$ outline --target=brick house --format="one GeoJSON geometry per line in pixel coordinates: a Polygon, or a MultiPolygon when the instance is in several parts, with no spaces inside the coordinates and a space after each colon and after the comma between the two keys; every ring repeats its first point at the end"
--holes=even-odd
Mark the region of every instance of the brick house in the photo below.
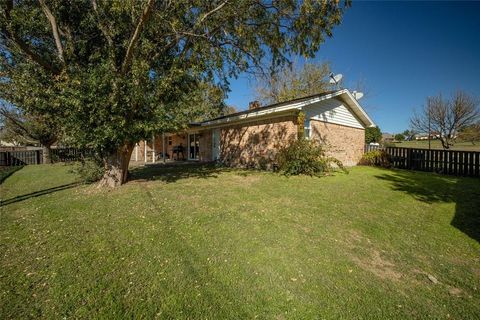
{"type": "Polygon", "coordinates": [[[357,165],[364,151],[365,128],[375,125],[348,89],[343,89],[261,107],[253,103],[248,110],[192,124],[183,132],[161,134],[154,137],[149,141],[142,141],[137,144],[132,155],[132,161],[153,162],[179,160],[204,161],[220,161],[228,165],[244,167],[270,167],[279,149],[298,137],[299,125],[304,127],[304,133],[307,138],[321,141],[325,146],[328,154],[337,158],[347,166],[357,165]],[[301,112],[305,115],[303,123],[299,124],[299,116],[301,112]]]}

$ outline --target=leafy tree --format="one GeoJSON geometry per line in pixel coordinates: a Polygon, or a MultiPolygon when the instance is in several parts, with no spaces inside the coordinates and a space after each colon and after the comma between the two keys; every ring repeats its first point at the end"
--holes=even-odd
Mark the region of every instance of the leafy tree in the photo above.
{"type": "Polygon", "coordinates": [[[3,124],[2,140],[23,144],[40,144],[42,147],[43,163],[51,163],[51,146],[58,140],[59,132],[58,122],[56,120],[49,117],[36,114],[23,114],[20,109],[3,106],[0,109],[0,120],[3,124]]]}
{"type": "Polygon", "coordinates": [[[377,125],[376,127],[367,127],[365,130],[365,141],[367,144],[372,143],[378,143],[380,142],[382,138],[382,134],[380,129],[377,125]]]}
{"type": "Polygon", "coordinates": [[[468,141],[472,143],[473,144],[480,141],[480,122],[465,127],[461,129],[458,135],[458,138],[464,141],[468,141]]]}
{"type": "Polygon", "coordinates": [[[0,92],[10,103],[46,116],[54,116],[62,120],[62,125],[78,146],[92,148],[103,157],[105,173],[99,185],[118,186],[126,181],[129,161],[135,142],[156,132],[162,132],[184,128],[191,119],[200,119],[210,112],[211,103],[197,103],[203,101],[219,103],[219,90],[227,91],[229,77],[257,70],[269,59],[272,71],[278,69],[288,62],[287,57],[298,55],[313,57],[319,46],[332,32],[334,26],[340,23],[343,12],[348,3],[309,1],[264,1],[260,0],[216,1],[207,0],[179,1],[134,0],[114,1],[87,0],[71,1],[53,0],[49,1],[7,0],[2,2],[0,24],[1,38],[0,59],[1,73],[0,92]],[[211,93],[205,95],[206,86],[211,93]]]}
{"type": "Polygon", "coordinates": [[[309,63],[305,63],[302,67],[295,64],[285,68],[276,73],[271,73],[259,78],[257,82],[257,99],[261,101],[265,104],[277,103],[332,90],[333,86],[329,82],[330,67],[328,63],[317,64],[309,63]]]}
{"type": "Polygon", "coordinates": [[[471,96],[461,91],[457,91],[451,99],[446,99],[441,95],[427,98],[427,104],[419,113],[415,113],[411,120],[411,127],[416,131],[424,133],[434,132],[438,133],[438,138],[441,142],[444,149],[449,149],[454,143],[456,137],[462,127],[466,127],[476,122],[480,116],[479,102],[471,96]]]}
{"type": "Polygon", "coordinates": [[[236,106],[232,105],[228,106],[226,106],[223,111],[222,114],[223,115],[228,115],[233,114],[239,112],[239,111],[236,106]]]}
{"type": "Polygon", "coordinates": [[[397,133],[394,137],[396,141],[403,141],[405,140],[405,136],[403,134],[399,133],[398,135],[397,133]]]}

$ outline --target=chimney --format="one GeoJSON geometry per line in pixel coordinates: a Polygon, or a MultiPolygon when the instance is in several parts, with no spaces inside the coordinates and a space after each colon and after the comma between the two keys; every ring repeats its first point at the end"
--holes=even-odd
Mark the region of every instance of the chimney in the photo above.
{"type": "Polygon", "coordinates": [[[261,106],[259,101],[256,100],[249,103],[249,110],[251,110],[259,108],[261,106]]]}

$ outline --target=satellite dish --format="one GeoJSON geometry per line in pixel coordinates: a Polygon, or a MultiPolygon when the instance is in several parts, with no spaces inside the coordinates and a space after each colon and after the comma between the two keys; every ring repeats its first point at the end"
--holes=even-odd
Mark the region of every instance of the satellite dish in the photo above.
{"type": "Polygon", "coordinates": [[[329,83],[331,84],[338,85],[338,84],[341,80],[343,77],[343,75],[341,74],[334,75],[333,73],[330,73],[330,79],[329,83]]]}
{"type": "Polygon", "coordinates": [[[356,100],[360,100],[364,95],[364,93],[355,91],[352,92],[354,93],[352,93],[354,97],[356,100]]]}

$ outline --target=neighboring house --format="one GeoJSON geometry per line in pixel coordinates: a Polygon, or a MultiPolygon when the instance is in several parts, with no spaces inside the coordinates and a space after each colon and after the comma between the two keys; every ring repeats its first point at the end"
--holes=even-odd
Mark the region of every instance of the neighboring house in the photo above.
{"type": "Polygon", "coordinates": [[[420,134],[416,135],[415,140],[428,140],[430,136],[430,140],[440,139],[440,134],[437,132],[431,132],[431,134],[429,135],[428,133],[422,134],[420,134]]]}
{"type": "Polygon", "coordinates": [[[198,123],[192,124],[183,132],[163,134],[155,136],[149,141],[142,141],[138,143],[132,155],[132,160],[150,162],[170,160],[215,161],[220,161],[228,165],[244,167],[271,167],[279,150],[298,137],[299,128],[299,113],[303,111],[306,120],[300,125],[304,127],[305,136],[309,139],[315,139],[321,141],[325,146],[328,155],[334,156],[348,166],[356,165],[364,153],[365,127],[376,126],[348,89],[343,89],[261,107],[257,103],[251,104],[249,110],[235,113],[198,123]]]}
{"type": "Polygon", "coordinates": [[[386,143],[391,142],[392,142],[396,139],[394,139],[394,135],[389,133],[382,133],[382,142],[386,143]]]}

